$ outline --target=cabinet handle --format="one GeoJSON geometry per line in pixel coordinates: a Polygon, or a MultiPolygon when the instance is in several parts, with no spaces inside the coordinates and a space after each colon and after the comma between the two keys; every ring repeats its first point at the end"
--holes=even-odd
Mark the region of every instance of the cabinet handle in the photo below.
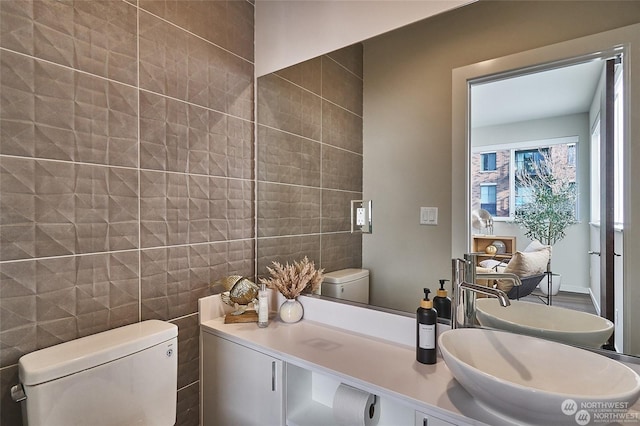
{"type": "Polygon", "coordinates": [[[272,381],[271,383],[272,391],[276,391],[276,371],[277,373],[276,361],[272,361],[272,381]]]}

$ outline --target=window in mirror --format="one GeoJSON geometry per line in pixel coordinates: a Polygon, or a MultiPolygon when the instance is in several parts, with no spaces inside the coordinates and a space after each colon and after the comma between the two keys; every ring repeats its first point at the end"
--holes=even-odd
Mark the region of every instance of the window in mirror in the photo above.
{"type": "Polygon", "coordinates": [[[492,216],[496,216],[496,203],[497,199],[496,188],[496,184],[482,184],[480,187],[481,208],[489,212],[492,216]]]}
{"type": "Polygon", "coordinates": [[[496,155],[495,151],[490,153],[482,153],[481,156],[481,171],[495,171],[496,169],[496,155]]]}
{"type": "Polygon", "coordinates": [[[547,173],[552,169],[555,176],[571,183],[575,184],[577,178],[576,155],[578,136],[547,140],[512,143],[492,146],[492,151],[487,152],[485,147],[481,147],[482,151],[472,152],[472,209],[482,208],[491,213],[493,217],[499,220],[512,220],[515,208],[527,202],[530,196],[529,187],[521,183],[524,176],[531,179],[541,179],[540,173],[547,173]],[[495,166],[493,170],[487,170],[485,166],[490,165],[492,160],[495,166]]]}

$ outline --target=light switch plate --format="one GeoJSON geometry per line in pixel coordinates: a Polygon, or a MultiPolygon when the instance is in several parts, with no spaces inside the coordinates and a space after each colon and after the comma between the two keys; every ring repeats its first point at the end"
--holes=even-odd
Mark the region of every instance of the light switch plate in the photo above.
{"type": "Polygon", "coordinates": [[[438,221],[438,207],[420,207],[420,225],[437,225],[438,221]]]}

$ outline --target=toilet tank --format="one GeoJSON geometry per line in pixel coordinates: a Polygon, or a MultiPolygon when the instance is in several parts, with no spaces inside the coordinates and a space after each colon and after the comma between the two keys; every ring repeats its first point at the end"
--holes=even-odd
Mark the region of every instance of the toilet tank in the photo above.
{"type": "Polygon", "coordinates": [[[23,423],[30,426],[71,425],[174,425],[176,420],[177,373],[177,325],[157,320],[148,320],[81,338],[24,355],[19,359],[19,378],[27,399],[22,401],[23,423]]]}
{"type": "Polygon", "coordinates": [[[324,276],[321,288],[321,294],[330,297],[358,302],[368,304],[369,302],[369,271],[365,269],[350,268],[327,273],[324,276]]]}

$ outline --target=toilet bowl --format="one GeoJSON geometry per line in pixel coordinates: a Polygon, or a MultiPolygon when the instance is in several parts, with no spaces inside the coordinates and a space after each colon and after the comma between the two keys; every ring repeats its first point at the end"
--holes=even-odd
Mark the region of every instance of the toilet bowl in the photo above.
{"type": "Polygon", "coordinates": [[[150,320],[114,329],[60,344],[24,355],[19,359],[19,373],[20,383],[11,389],[12,397],[22,404],[23,424],[31,426],[76,425],[110,426],[115,425],[139,425],[168,426],[176,423],[177,372],[177,325],[157,320],[150,320]]]}

